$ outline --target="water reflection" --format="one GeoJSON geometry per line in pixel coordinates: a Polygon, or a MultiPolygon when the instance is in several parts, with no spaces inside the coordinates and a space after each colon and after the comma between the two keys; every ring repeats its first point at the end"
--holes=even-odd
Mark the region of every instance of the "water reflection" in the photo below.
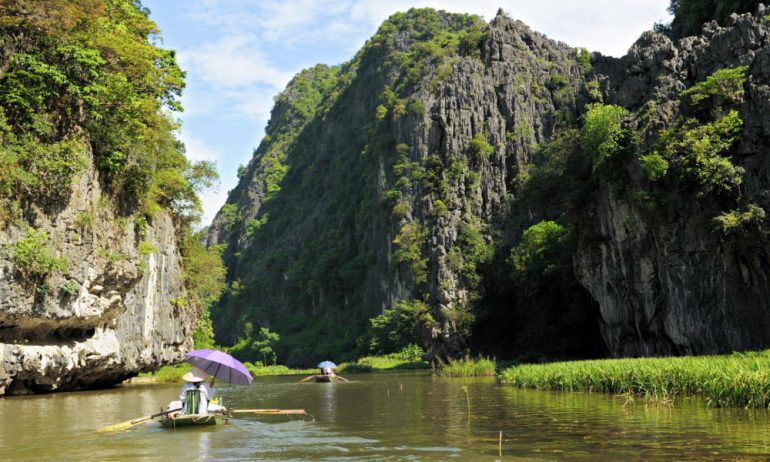
{"type": "Polygon", "coordinates": [[[16,461],[85,460],[440,460],[497,460],[498,440],[501,431],[503,460],[621,460],[744,459],[763,460],[770,452],[770,420],[766,411],[708,409],[700,400],[677,401],[673,407],[646,405],[642,399],[632,403],[622,397],[597,394],[543,392],[497,387],[492,380],[439,379],[421,373],[356,374],[346,383],[296,384],[297,377],[257,378],[251,387],[220,386],[218,391],[226,404],[235,408],[305,408],[316,420],[294,416],[246,416],[235,419],[227,426],[168,430],[153,422],[119,434],[96,434],[95,428],[155,412],[177,394],[178,386],[151,385],[122,387],[103,391],[0,399],[0,459],[16,461]]]}

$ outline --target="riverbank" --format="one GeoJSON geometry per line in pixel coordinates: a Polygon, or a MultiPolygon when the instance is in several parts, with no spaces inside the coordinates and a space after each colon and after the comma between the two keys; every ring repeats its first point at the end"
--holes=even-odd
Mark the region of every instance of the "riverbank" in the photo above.
{"type": "MultiPolygon", "coordinates": [[[[420,360],[408,360],[395,358],[390,355],[384,356],[373,356],[361,358],[354,362],[340,364],[336,371],[340,373],[351,372],[368,372],[396,370],[430,369],[430,363],[420,360]]],[[[190,365],[185,363],[175,365],[165,366],[153,373],[142,373],[137,377],[127,380],[126,383],[173,383],[182,381],[181,377],[190,369],[190,365]]],[[[253,376],[307,375],[318,373],[318,368],[298,369],[293,369],[283,365],[272,365],[264,366],[247,362],[245,366],[253,376]]]]}
{"type": "Polygon", "coordinates": [[[514,366],[503,371],[500,375],[500,381],[504,385],[545,390],[581,391],[641,395],[656,401],[669,402],[684,396],[702,396],[711,406],[765,408],[770,407],[770,349],[759,352],[735,353],[728,355],[689,357],[643,358],[561,362],[535,365],[529,364],[514,366]]]}

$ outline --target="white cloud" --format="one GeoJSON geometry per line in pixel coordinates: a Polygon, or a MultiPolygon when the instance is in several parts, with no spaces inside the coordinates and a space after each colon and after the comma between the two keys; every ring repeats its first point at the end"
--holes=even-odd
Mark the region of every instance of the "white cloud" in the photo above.
{"type": "Polygon", "coordinates": [[[218,87],[235,87],[259,83],[267,84],[275,88],[282,88],[293,74],[281,70],[271,65],[264,51],[254,36],[245,34],[222,36],[213,42],[206,42],[195,48],[182,50],[178,56],[179,64],[196,77],[218,87]]]}
{"type": "MultiPolygon", "coordinates": [[[[183,128],[179,136],[180,140],[185,144],[187,158],[193,161],[211,161],[221,164],[225,159],[223,149],[218,146],[212,146],[206,139],[192,135],[183,128]]],[[[235,186],[232,175],[224,175],[219,168],[220,178],[229,178],[225,181],[220,182],[212,188],[204,191],[199,195],[201,199],[202,205],[204,211],[201,224],[210,224],[218,210],[224,205],[229,190],[235,186]]]]}
{"type": "Polygon", "coordinates": [[[179,137],[184,144],[186,149],[186,157],[194,161],[200,161],[207,160],[216,162],[222,159],[223,155],[221,148],[209,145],[207,140],[191,135],[183,129],[182,130],[179,137]]]}

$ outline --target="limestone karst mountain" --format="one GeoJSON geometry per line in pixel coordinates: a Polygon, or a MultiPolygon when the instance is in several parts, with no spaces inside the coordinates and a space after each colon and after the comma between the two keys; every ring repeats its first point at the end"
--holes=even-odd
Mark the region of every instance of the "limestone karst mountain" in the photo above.
{"type": "Polygon", "coordinates": [[[299,73],[278,97],[265,136],[209,231],[209,244],[224,244],[231,288],[212,312],[219,341],[231,344],[250,337],[262,325],[282,334],[279,356],[290,364],[306,364],[317,357],[360,353],[378,348],[367,337],[371,319],[392,308],[404,338],[419,340],[434,359],[446,359],[468,351],[558,357],[604,355],[699,354],[765,347],[770,343],[767,220],[764,213],[770,206],[768,160],[770,57],[768,10],[762,6],[755,12],[705,24],[697,35],[674,39],[657,32],[645,32],[624,57],[615,59],[553,41],[500,12],[489,24],[476,17],[429,10],[413,10],[391,16],[349,63],[336,67],[318,66],[299,73]]]}

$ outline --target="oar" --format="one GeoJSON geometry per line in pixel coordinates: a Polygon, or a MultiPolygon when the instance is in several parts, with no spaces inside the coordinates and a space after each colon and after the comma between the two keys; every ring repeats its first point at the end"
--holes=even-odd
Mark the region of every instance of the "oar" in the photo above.
{"type": "Polygon", "coordinates": [[[279,414],[298,414],[307,415],[307,412],[303,409],[234,409],[228,411],[231,413],[249,413],[266,415],[279,414]]]}
{"type": "Polygon", "coordinates": [[[315,377],[315,375],[311,375],[299,381],[298,383],[303,383],[315,377]]]}
{"type": "Polygon", "coordinates": [[[342,380],[348,382],[346,381],[350,381],[349,380],[339,375],[336,375],[334,376],[342,380]]]}
{"type": "Polygon", "coordinates": [[[144,416],[115,424],[98,429],[97,432],[103,432],[120,431],[129,428],[133,426],[147,421],[154,418],[168,414],[174,412],[179,411],[183,408],[179,408],[161,412],[156,414],[144,416]]]}

